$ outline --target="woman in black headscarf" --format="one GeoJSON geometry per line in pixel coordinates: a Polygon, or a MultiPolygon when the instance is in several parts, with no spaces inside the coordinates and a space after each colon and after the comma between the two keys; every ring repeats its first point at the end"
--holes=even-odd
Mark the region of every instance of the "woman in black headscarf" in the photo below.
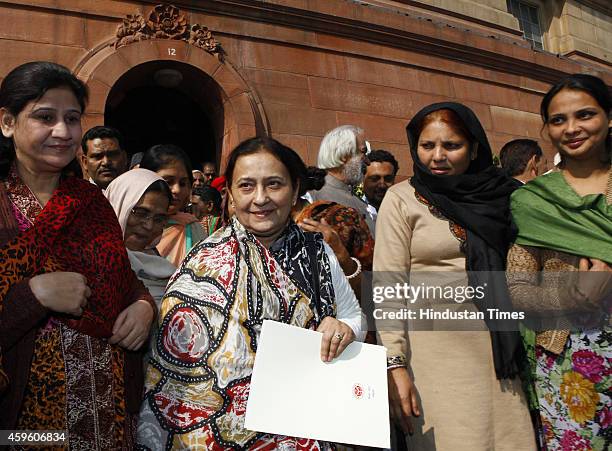
{"type": "Polygon", "coordinates": [[[387,347],[392,415],[406,430],[414,432],[409,444],[418,450],[437,449],[470,450],[535,449],[534,434],[518,376],[523,356],[516,323],[499,319],[498,312],[513,312],[504,279],[506,253],[515,233],[510,221],[509,197],[518,184],[493,166],[491,149],[481,124],[470,109],[458,103],[439,103],[423,108],[408,125],[407,130],[414,167],[414,177],[389,189],[379,212],[374,260],[376,294],[385,293],[381,311],[376,316],[382,344],[387,347]],[[406,296],[406,292],[397,292],[390,296],[380,286],[395,286],[409,281],[416,288],[437,288],[417,296],[406,296]]]}

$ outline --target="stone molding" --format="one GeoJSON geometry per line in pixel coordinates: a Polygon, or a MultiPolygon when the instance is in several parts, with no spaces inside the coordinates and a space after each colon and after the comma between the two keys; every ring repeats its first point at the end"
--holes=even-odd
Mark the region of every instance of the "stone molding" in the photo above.
{"type": "Polygon", "coordinates": [[[609,0],[576,0],[576,2],[597,11],[607,15],[612,15],[612,5],[609,0]]]}
{"type": "MultiPolygon", "coordinates": [[[[286,27],[295,28],[401,49],[477,66],[486,69],[504,72],[534,79],[547,83],[554,83],[564,76],[584,70],[584,64],[562,56],[533,50],[526,44],[519,44],[494,37],[485,37],[470,33],[469,44],[465,42],[468,34],[462,30],[453,26],[440,27],[429,22],[407,17],[405,18],[414,22],[415,27],[391,27],[338,14],[332,15],[326,13],[253,0],[216,0],[212,2],[199,2],[191,0],[174,0],[177,4],[194,11],[286,27]],[[493,51],[487,49],[494,46],[493,51]],[[481,46],[477,41],[483,41],[481,46]]],[[[155,0],[140,0],[146,3],[155,3],[155,0]]],[[[606,75],[610,76],[610,70],[606,75]]]]}
{"type": "Polygon", "coordinates": [[[215,39],[208,28],[199,24],[190,25],[182,12],[176,6],[169,4],[158,4],[152,10],[146,19],[140,14],[131,14],[126,16],[117,30],[116,39],[111,45],[116,49],[134,42],[150,39],[158,39],[181,40],[200,48],[212,54],[219,54],[222,50],[220,45],[215,39]]]}
{"type": "Polygon", "coordinates": [[[476,17],[466,15],[459,12],[447,9],[427,3],[421,2],[417,0],[395,0],[397,3],[408,6],[430,11],[434,13],[458,19],[469,23],[469,22],[477,24],[487,28],[493,29],[514,36],[519,39],[524,35],[518,27],[518,20],[516,28],[511,28],[507,26],[492,22],[476,17]]]}

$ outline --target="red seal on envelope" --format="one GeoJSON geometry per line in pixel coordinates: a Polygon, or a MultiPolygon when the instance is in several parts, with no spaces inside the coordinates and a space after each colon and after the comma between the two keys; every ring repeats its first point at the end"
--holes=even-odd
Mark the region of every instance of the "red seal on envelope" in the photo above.
{"type": "Polygon", "coordinates": [[[360,384],[356,383],[358,384],[354,384],[353,389],[353,396],[357,399],[361,399],[363,396],[364,392],[363,388],[360,384]]]}

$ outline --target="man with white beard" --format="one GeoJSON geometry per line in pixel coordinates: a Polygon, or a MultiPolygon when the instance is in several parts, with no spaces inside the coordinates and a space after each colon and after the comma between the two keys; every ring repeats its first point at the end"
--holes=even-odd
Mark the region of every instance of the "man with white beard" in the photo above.
{"type": "Polygon", "coordinates": [[[358,197],[352,194],[352,186],[358,185],[363,180],[362,166],[363,160],[367,152],[366,142],[363,129],[353,125],[342,125],[328,132],[324,137],[320,145],[317,164],[319,168],[326,170],[325,184],[319,191],[309,191],[305,197],[312,202],[320,200],[332,201],[345,206],[354,208],[363,216],[372,234],[374,233],[374,225],[370,217],[367,213],[367,203],[358,197]]]}

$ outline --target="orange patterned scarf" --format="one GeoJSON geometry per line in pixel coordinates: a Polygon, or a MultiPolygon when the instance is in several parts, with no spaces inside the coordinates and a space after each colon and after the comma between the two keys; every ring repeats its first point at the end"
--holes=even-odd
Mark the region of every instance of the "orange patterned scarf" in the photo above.
{"type": "MultiPolygon", "coordinates": [[[[62,181],[44,208],[33,220],[33,225],[0,248],[0,259],[2,266],[0,281],[0,310],[8,292],[13,285],[27,278],[51,271],[71,271],[83,274],[92,292],[82,316],[78,320],[57,314],[58,318],[77,331],[96,337],[110,337],[115,319],[126,306],[126,294],[130,292],[133,274],[130,267],[119,224],[113,210],[98,188],[83,180],[68,178],[62,181]]],[[[7,379],[0,366],[0,392],[6,387],[7,379]]],[[[12,187],[10,183],[8,189],[10,199],[12,187]]],[[[1,212],[6,213],[6,205],[1,212]]]]}

